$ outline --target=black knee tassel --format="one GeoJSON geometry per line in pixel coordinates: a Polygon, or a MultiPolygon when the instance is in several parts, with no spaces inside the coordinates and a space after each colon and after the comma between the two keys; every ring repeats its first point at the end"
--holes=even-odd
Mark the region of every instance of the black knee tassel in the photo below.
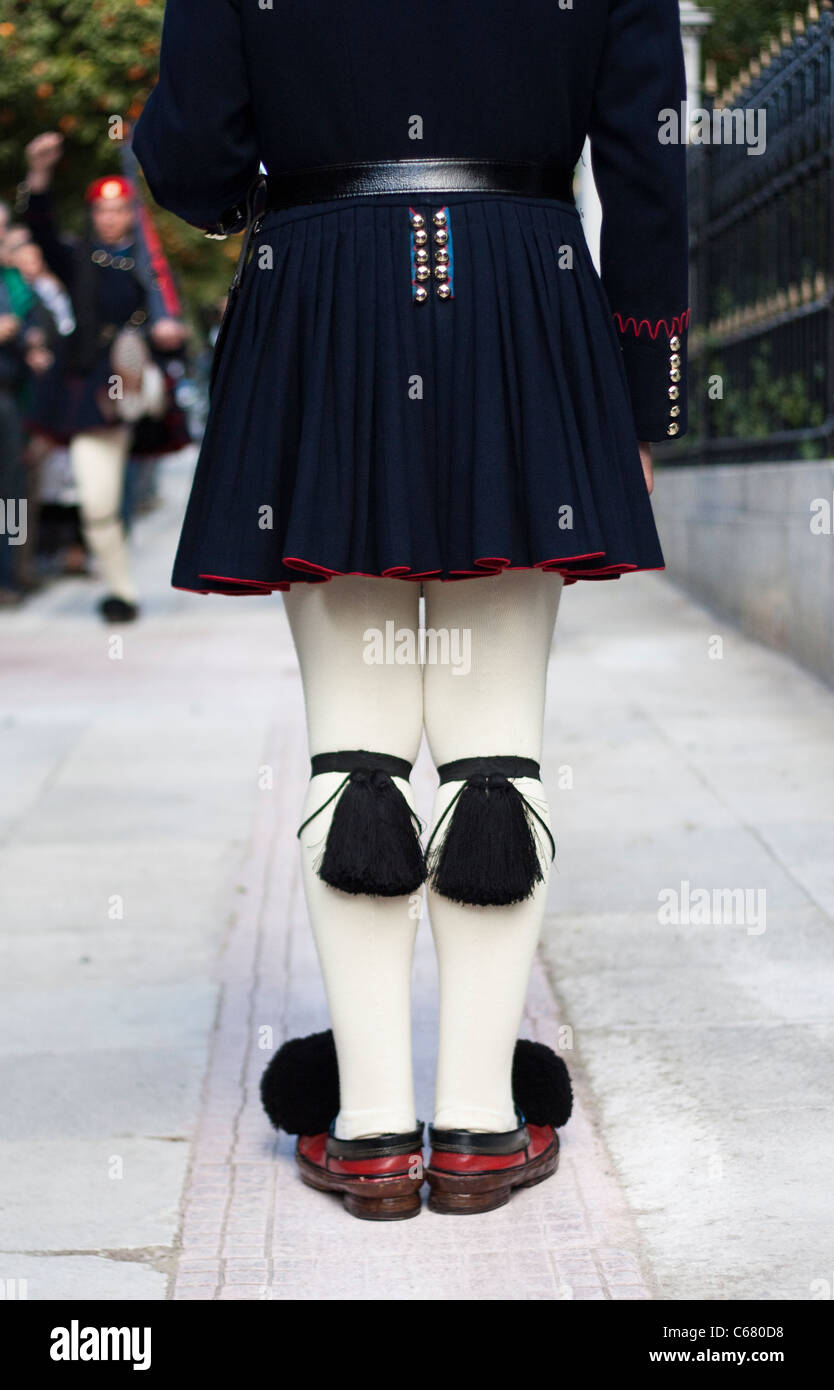
{"type": "Polygon", "coordinates": [[[538,882],[545,881],[534,818],[545,829],[555,858],[555,845],[546,823],[508,777],[540,777],[539,765],[531,759],[496,756],[455,760],[438,768],[441,783],[464,778],[464,783],[433,830],[426,853],[428,881],[437,893],[466,905],[510,905],[530,898],[538,882]],[[452,815],[442,841],[432,850],[432,842],[447,816],[452,815]]]}
{"type": "Polygon", "coordinates": [[[347,775],[336,791],[299,829],[298,833],[334,799],[338,797],[323,853],[315,866],[319,877],[331,886],[349,893],[393,897],[416,892],[425,880],[425,863],[419,837],[421,823],[393,779],[393,775],[408,778],[412,764],[392,756],[359,749],[339,753],[316,755],[312,760],[312,775],[328,771],[345,771],[347,775]]]}

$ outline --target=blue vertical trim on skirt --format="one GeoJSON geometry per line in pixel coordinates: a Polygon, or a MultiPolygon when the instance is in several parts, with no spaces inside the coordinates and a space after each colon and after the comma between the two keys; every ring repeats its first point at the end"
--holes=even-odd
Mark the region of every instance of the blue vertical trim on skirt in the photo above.
{"type": "Polygon", "coordinates": [[[449,254],[448,270],[449,274],[448,282],[450,290],[450,298],[454,296],[454,255],[453,244],[451,210],[445,204],[442,210],[446,213],[446,226],[448,234],[448,240],[446,248],[449,254]]]}
{"type": "MultiPolygon", "coordinates": [[[[416,278],[415,246],[414,233],[414,228],[410,220],[410,253],[411,273],[412,299],[415,298],[418,282],[416,278]]],[[[409,214],[409,220],[416,210],[413,207],[409,206],[408,210],[409,214]]]]}

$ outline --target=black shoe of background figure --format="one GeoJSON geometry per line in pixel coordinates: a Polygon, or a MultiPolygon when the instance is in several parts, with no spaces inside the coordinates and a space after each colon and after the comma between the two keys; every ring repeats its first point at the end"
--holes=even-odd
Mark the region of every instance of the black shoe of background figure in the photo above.
{"type": "Polygon", "coordinates": [[[114,623],[134,621],[137,617],[139,612],[137,605],[113,595],[103,598],[99,605],[99,612],[106,621],[114,623]]]}

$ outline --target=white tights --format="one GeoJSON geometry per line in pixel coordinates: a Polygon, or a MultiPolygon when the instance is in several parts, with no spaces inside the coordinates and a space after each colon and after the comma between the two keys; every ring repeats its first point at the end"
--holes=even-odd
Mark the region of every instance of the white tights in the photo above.
{"type": "Polygon", "coordinates": [[[138,595],[131,573],[127,540],[121,517],[121,509],[125,472],[133,428],[128,423],[74,435],[69,447],[71,463],[78,491],[82,528],[86,544],[96,563],[99,578],[104,582],[108,594],[135,603],[138,595]]]}
{"type": "MultiPolygon", "coordinates": [[[[419,583],[345,575],[324,583],[299,583],[283,596],[303,679],[310,754],[362,748],[416,761],[424,723],[431,756],[437,766],[464,756],[515,755],[540,761],[547,665],[563,582],[561,576],[532,569],[456,581],[425,581],[425,628],[452,633],[452,660],[416,661],[369,663],[365,658],[372,630],[392,634],[401,643],[406,629],[418,643],[419,583]],[[467,629],[472,648],[468,671],[465,662],[467,629]]],[[[324,980],[339,1065],[341,1104],[335,1132],[341,1138],[411,1130],[416,1122],[411,1059],[410,992],[412,958],[420,908],[419,896],[386,898],[345,893],[321,881],[314,868],[336,805],[332,801],[301,833],[305,895],[324,980]]],[[[545,877],[528,900],[507,906],[472,906],[456,903],[427,887],[428,908],[438,961],[440,1012],[434,1123],[440,1127],[503,1131],[517,1126],[511,1091],[512,1058],[544,911],[550,848],[542,860],[545,877]]],[[[344,772],[328,772],[311,777],[299,823],[311,815],[344,780],[344,772]]],[[[552,831],[544,790],[539,780],[518,777],[514,782],[552,831]]],[[[462,784],[456,780],[437,787],[430,830],[462,784]]],[[[410,782],[395,780],[414,808],[410,782]]]]}

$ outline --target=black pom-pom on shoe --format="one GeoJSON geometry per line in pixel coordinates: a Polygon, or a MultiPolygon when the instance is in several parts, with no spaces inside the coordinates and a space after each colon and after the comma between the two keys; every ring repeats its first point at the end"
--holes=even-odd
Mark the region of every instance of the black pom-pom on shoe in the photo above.
{"type": "Polygon", "coordinates": [[[550,1125],[556,1128],[564,1125],[572,1114],[573,1096],[569,1073],[564,1060],[545,1044],[527,1039],[518,1039],[515,1047],[512,1071],[512,1084],[513,1098],[527,1120],[536,1125],[550,1125]]]}
{"type": "MultiPolygon", "coordinates": [[[[261,1078],[260,1091],[263,1108],[274,1126],[290,1134],[315,1135],[328,1130],[340,1107],[338,1064],[332,1030],[328,1030],[285,1042],[272,1057],[261,1078]]],[[[514,1051],[512,1071],[512,1098],[530,1123],[558,1128],[567,1123],[572,1112],[573,1096],[569,1073],[564,1060],[545,1044],[527,1039],[517,1039],[514,1051]]]]}
{"type": "Polygon", "coordinates": [[[286,1041],[272,1057],[261,1078],[260,1093],[263,1108],[274,1126],[294,1135],[314,1135],[326,1132],[339,1110],[340,1101],[337,1057],[332,1029],[286,1041]]]}

